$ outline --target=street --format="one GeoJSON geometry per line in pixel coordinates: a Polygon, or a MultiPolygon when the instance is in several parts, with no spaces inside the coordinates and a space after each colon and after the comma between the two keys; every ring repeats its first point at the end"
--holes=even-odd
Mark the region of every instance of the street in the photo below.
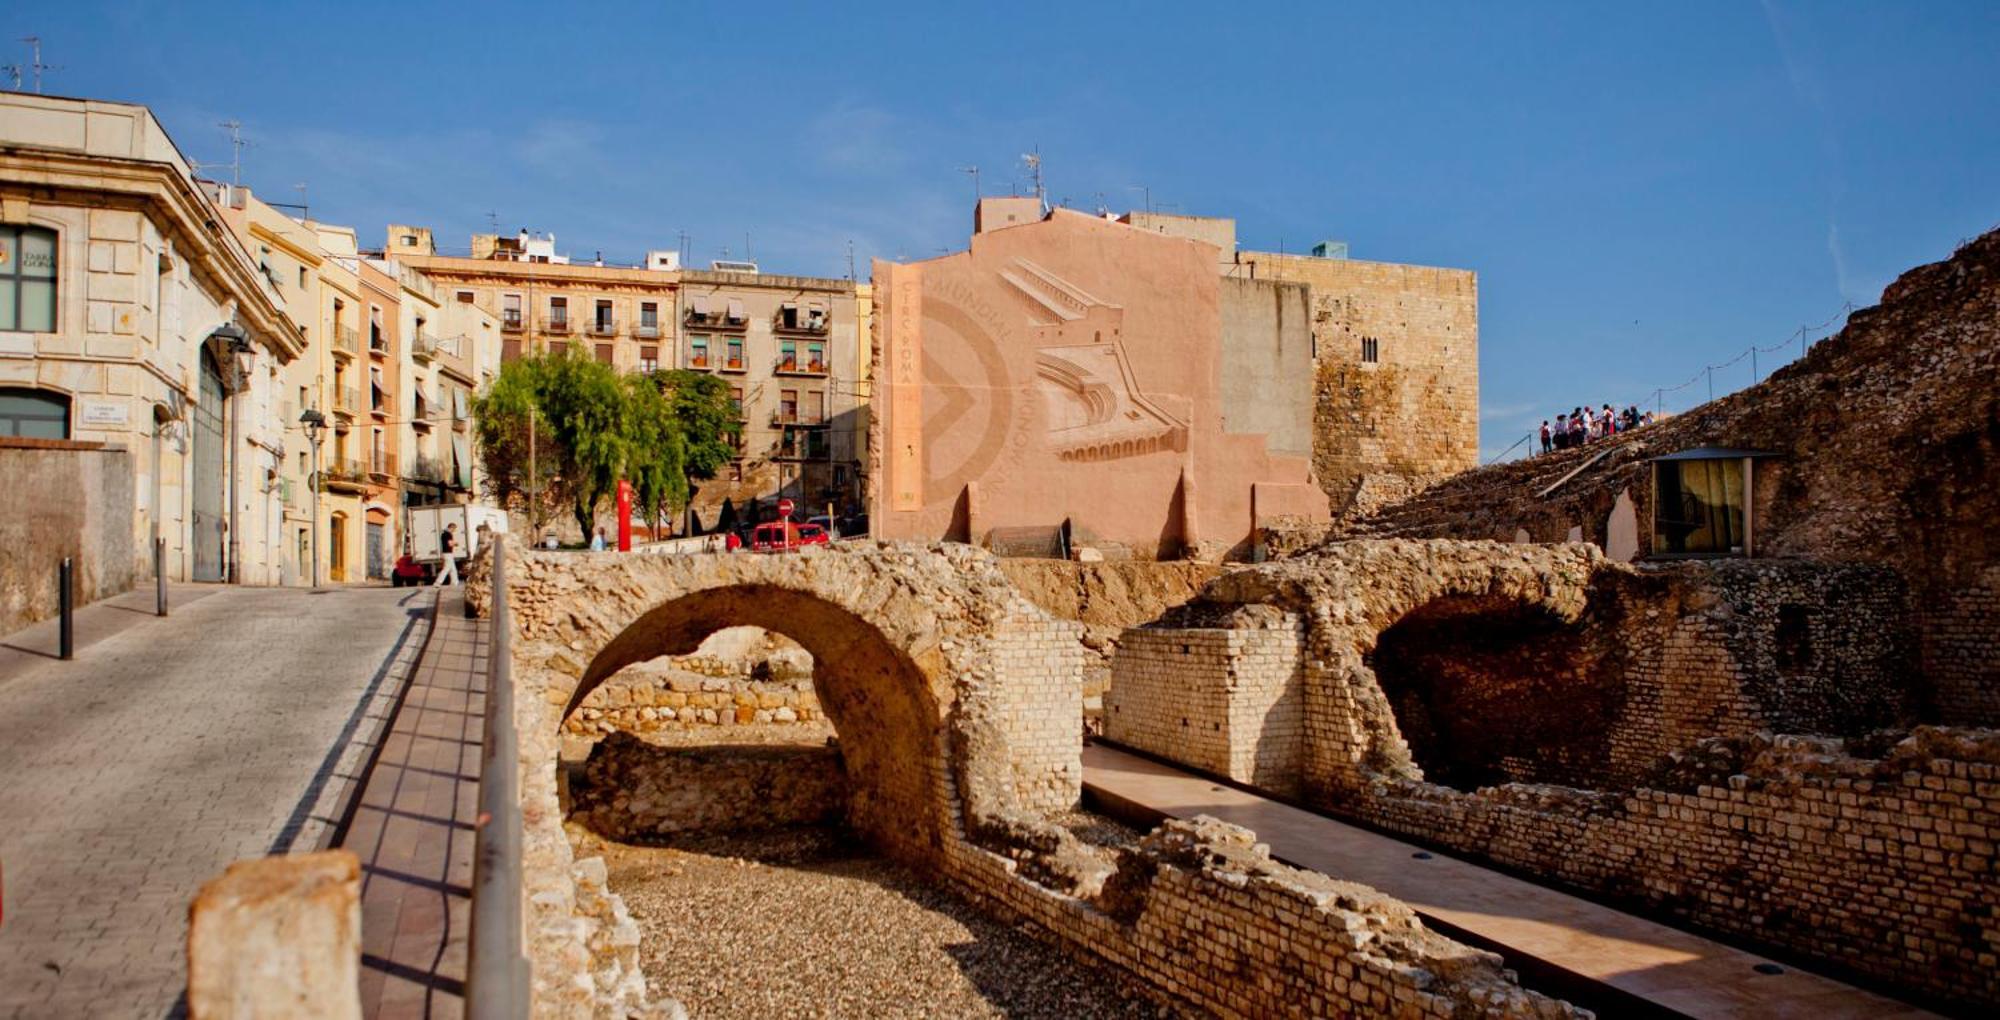
{"type": "Polygon", "coordinates": [[[0,661],[0,877],[5,880],[0,921],[0,1018],[159,1017],[175,1011],[184,985],[187,910],[200,885],[240,858],[325,846],[392,703],[428,632],[429,590],[212,588],[160,620],[119,604],[88,606],[108,636],[79,648],[76,661],[60,662],[10,643],[12,655],[0,661]]]}

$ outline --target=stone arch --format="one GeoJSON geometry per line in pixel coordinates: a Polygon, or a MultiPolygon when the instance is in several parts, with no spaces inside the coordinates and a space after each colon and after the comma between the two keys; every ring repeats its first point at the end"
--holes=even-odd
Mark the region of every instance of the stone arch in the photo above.
{"type": "Polygon", "coordinates": [[[946,772],[947,750],[939,720],[938,694],[908,647],[870,621],[818,593],[757,582],[700,588],[669,600],[637,617],[593,658],[563,711],[565,717],[577,710],[591,691],[623,667],[658,656],[691,654],[712,633],[730,626],[755,626],[792,639],[812,654],[815,687],[822,705],[840,738],[843,758],[856,784],[848,799],[854,827],[883,842],[894,839],[933,849],[952,820],[935,788],[946,772]]]}
{"type": "Polygon", "coordinates": [[[1300,557],[1222,575],[1203,594],[1205,602],[1270,603],[1299,613],[1307,622],[1306,664],[1302,674],[1305,739],[1304,784],[1309,792],[1332,795],[1362,787],[1377,778],[1421,779],[1423,775],[1402,732],[1390,698],[1372,664],[1382,635],[1413,614],[1421,621],[1427,606],[1538,614],[1564,624],[1576,623],[1586,607],[1594,574],[1610,565],[1599,548],[1589,545],[1522,545],[1491,541],[1366,540],[1333,543],[1300,557]]]}
{"type": "MultiPolygon", "coordinates": [[[[691,652],[714,630],[751,624],[792,638],[813,654],[816,687],[849,757],[856,825],[887,851],[922,865],[954,837],[1075,805],[1081,791],[1081,650],[1079,625],[1053,619],[1022,597],[982,550],[952,545],[921,547],[855,542],[784,555],[729,553],[660,556],[509,551],[509,581],[517,627],[516,678],[542,687],[550,711],[545,742],[552,751],[561,720],[619,668],[657,656],[691,652]]],[[[470,587],[475,602],[484,597],[482,575],[470,587]]]]}

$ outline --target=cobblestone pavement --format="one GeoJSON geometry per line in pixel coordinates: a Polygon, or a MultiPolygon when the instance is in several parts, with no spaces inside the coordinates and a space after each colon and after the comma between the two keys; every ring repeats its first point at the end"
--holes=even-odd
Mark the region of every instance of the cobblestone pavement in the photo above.
{"type": "Polygon", "coordinates": [[[66,663],[51,660],[14,674],[0,685],[0,874],[4,881],[4,919],[0,919],[0,1018],[161,1017],[175,1012],[185,985],[185,914],[200,885],[238,858],[322,847],[428,629],[429,592],[354,588],[314,594],[298,589],[226,589],[107,638],[66,663]]]}

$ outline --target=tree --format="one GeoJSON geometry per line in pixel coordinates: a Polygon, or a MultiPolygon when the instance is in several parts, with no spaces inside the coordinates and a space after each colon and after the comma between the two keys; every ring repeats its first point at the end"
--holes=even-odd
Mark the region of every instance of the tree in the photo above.
{"type": "Polygon", "coordinates": [[[540,356],[538,398],[542,419],[548,422],[566,457],[561,469],[571,511],[585,537],[593,533],[596,508],[613,492],[626,460],[628,440],[625,421],[627,391],[615,370],[585,353],[578,345],[540,356]]]}
{"type": "Polygon", "coordinates": [[[710,374],[685,370],[674,370],[654,374],[652,378],[665,397],[681,433],[684,447],[684,492],[691,497],[697,480],[712,478],[737,455],[736,440],[741,436],[742,424],[727,381],[710,374]]]}
{"type": "Polygon", "coordinates": [[[659,522],[670,511],[684,505],[690,489],[686,480],[686,441],[681,422],[676,419],[673,407],[659,386],[645,375],[626,376],[626,451],[625,476],[634,489],[635,502],[647,522],[659,522]]]}
{"type": "Polygon", "coordinates": [[[561,469],[568,457],[539,411],[542,359],[534,357],[507,362],[485,391],[474,396],[471,403],[475,434],[486,473],[488,494],[504,507],[519,506],[527,513],[533,535],[540,536],[555,508],[569,501],[561,469]]]}

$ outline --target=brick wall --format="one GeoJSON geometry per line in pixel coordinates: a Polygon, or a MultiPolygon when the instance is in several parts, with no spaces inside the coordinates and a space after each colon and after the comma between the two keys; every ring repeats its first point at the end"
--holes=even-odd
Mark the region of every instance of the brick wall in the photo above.
{"type": "Polygon", "coordinates": [[[1855,757],[1838,740],[1764,736],[1717,742],[1689,753],[1686,781],[1667,789],[1643,787],[1619,794],[1516,785],[1465,794],[1418,782],[1385,780],[1340,808],[1377,825],[1613,898],[1632,900],[1701,925],[1796,950],[1892,983],[1965,1003],[1990,1003],[2000,996],[2000,894],[1995,847],[2000,840],[2000,732],[1920,729],[1879,757],[1855,757]]]}
{"type": "Polygon", "coordinates": [[[1301,625],[1296,617],[1287,613],[1269,629],[1140,627],[1126,632],[1116,656],[1105,721],[1106,737],[1123,744],[1185,761],[1205,770],[1285,793],[1296,792],[1302,768],[1304,725],[1300,677],[1301,625]]]}

